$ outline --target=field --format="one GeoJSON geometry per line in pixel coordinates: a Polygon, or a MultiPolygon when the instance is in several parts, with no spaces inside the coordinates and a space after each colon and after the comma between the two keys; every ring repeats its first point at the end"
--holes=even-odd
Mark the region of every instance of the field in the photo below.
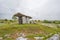
{"type": "Polygon", "coordinates": [[[34,37],[44,37],[44,39],[42,40],[45,40],[50,37],[54,34],[58,33],[59,35],[60,31],[60,28],[53,28],[43,25],[41,24],[43,23],[35,24],[20,24],[20,25],[16,23],[0,23],[0,37],[4,38],[2,39],[5,40],[16,40],[17,37],[19,37],[20,33],[24,33],[26,36],[24,37],[29,38],[32,40],[34,40],[34,37]]]}

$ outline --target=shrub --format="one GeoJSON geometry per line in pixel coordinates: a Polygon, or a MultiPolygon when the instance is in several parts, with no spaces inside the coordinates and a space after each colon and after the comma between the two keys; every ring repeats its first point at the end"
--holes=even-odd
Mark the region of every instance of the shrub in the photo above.
{"type": "Polygon", "coordinates": [[[47,23],[52,23],[52,21],[45,20],[42,22],[47,23]]]}

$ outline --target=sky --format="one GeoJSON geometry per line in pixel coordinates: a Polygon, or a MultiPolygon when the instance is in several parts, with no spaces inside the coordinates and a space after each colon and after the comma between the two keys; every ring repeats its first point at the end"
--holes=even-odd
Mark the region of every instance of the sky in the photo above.
{"type": "Polygon", "coordinates": [[[0,18],[3,19],[1,18],[7,19],[11,19],[13,15],[17,13],[18,12],[20,12],[21,13],[32,17],[32,19],[36,19],[45,20],[60,20],[60,0],[0,0],[0,18]]]}

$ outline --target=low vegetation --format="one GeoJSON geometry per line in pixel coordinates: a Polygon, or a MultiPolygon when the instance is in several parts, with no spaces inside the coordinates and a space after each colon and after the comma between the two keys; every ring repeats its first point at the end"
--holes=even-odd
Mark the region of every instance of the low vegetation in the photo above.
{"type": "MultiPolygon", "coordinates": [[[[11,20],[8,20],[4,19],[6,20],[2,23],[0,23],[0,37],[3,37],[3,40],[14,40],[18,37],[20,33],[24,33],[25,34],[27,38],[40,37],[46,37],[42,40],[45,40],[51,36],[52,35],[56,33],[60,33],[60,28],[54,29],[55,28],[51,28],[47,26],[41,25],[41,23],[39,24],[20,24],[20,25],[16,23],[16,20],[15,22],[11,20]],[[51,34],[51,35],[50,36],[50,34],[51,34]],[[7,36],[6,37],[6,35],[7,35],[7,36]]],[[[39,22],[40,22],[40,21],[39,20],[39,22]]]]}
{"type": "Polygon", "coordinates": [[[47,20],[42,21],[45,23],[51,23],[60,24],[60,20],[49,20],[51,21],[47,20]]]}

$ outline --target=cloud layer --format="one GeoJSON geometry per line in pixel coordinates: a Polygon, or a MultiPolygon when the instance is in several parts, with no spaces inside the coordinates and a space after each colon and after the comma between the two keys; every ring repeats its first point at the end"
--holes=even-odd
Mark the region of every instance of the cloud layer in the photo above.
{"type": "Polygon", "coordinates": [[[26,15],[32,16],[34,20],[35,19],[42,19],[55,20],[60,20],[60,0],[0,0],[0,18],[10,18],[11,20],[12,14],[13,16],[16,12],[20,12],[26,15]]]}

